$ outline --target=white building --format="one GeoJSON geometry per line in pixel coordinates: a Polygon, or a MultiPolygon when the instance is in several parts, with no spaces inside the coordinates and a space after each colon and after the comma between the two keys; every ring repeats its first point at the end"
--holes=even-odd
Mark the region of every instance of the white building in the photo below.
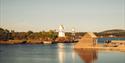
{"type": "Polygon", "coordinates": [[[65,34],[63,25],[60,25],[59,28],[58,37],[65,37],[65,34]]]}

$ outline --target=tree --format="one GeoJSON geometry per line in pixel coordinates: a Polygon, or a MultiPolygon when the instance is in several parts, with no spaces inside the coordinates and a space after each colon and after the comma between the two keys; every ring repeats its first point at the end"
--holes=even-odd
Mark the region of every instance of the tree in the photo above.
{"type": "Polygon", "coordinates": [[[10,36],[10,34],[9,30],[5,29],[5,30],[2,28],[0,28],[0,40],[9,40],[10,36]]]}
{"type": "Polygon", "coordinates": [[[4,29],[2,28],[0,28],[0,40],[3,40],[5,36],[4,33],[4,29]]]}
{"type": "Polygon", "coordinates": [[[48,34],[49,32],[48,36],[49,38],[55,40],[57,38],[57,34],[56,34],[55,30],[49,30],[48,34]]]}
{"type": "Polygon", "coordinates": [[[34,31],[28,31],[27,34],[28,36],[34,33],[32,32],[34,31]]]}

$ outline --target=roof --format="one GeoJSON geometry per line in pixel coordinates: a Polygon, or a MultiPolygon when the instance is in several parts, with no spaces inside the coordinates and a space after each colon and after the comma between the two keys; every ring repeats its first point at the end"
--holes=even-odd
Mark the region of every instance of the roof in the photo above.
{"type": "Polygon", "coordinates": [[[97,36],[92,32],[87,32],[91,37],[96,38],[97,36]]]}

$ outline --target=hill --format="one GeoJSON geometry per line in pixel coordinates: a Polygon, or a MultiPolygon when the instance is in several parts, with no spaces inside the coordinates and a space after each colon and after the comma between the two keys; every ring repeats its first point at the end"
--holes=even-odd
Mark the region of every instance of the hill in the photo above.
{"type": "Polygon", "coordinates": [[[114,29],[110,30],[106,30],[99,33],[124,33],[125,31],[125,30],[121,29],[114,29]]]}
{"type": "Polygon", "coordinates": [[[114,29],[110,30],[107,30],[97,33],[97,36],[99,36],[102,37],[100,36],[107,37],[121,37],[125,38],[125,30],[121,29],[114,29]]]}

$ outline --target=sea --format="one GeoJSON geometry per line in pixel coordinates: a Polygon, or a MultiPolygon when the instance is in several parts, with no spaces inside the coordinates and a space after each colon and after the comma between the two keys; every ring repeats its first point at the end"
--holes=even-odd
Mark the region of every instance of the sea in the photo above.
{"type": "MultiPolygon", "coordinates": [[[[125,52],[123,51],[111,51],[99,50],[83,49],[77,49],[79,50],[74,49],[74,47],[75,43],[59,43],[57,44],[16,44],[12,45],[6,44],[0,44],[0,63],[125,63],[125,52]]],[[[101,40],[100,38],[99,40],[101,40]]]]}
{"type": "Polygon", "coordinates": [[[105,43],[105,41],[110,40],[108,41],[115,40],[125,40],[125,38],[115,38],[112,37],[108,38],[98,38],[97,41],[99,43],[105,43]]]}

